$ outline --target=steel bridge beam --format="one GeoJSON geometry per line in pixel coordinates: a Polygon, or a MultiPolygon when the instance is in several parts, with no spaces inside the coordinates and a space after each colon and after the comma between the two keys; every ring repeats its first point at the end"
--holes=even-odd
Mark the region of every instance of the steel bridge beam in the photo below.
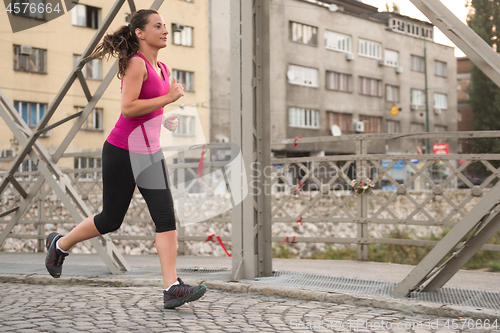
{"type": "Polygon", "coordinates": [[[496,52],[473,30],[459,19],[439,0],[409,0],[437,27],[458,47],[469,57],[474,64],[498,86],[500,87],[500,55],[496,52]]]}
{"type": "Polygon", "coordinates": [[[495,215],[481,224],[481,220],[485,217],[489,216],[491,211],[499,204],[500,192],[500,186],[496,185],[462,220],[460,220],[455,226],[429,253],[392,292],[391,294],[396,296],[405,297],[409,295],[412,291],[421,290],[424,283],[433,279],[437,271],[443,272],[436,275],[440,278],[434,282],[428,282],[431,284],[425,291],[433,291],[437,288],[445,284],[465,263],[462,259],[472,257],[491,236],[493,234],[485,235],[485,232],[495,232],[499,229],[498,222],[499,216],[495,215]],[[458,243],[472,231],[485,224],[484,229],[478,230],[480,236],[470,238],[464,245],[458,256],[459,260],[455,259],[446,262],[441,268],[437,268],[440,263],[445,259],[448,254],[456,248],[458,243]],[[456,262],[462,264],[457,266],[456,262]],[[448,266],[451,261],[452,265],[448,266]]]}
{"type": "MultiPolygon", "coordinates": [[[[269,1],[265,0],[250,1],[246,0],[231,0],[231,33],[230,38],[231,46],[231,141],[240,147],[244,162],[244,167],[239,174],[231,172],[232,184],[243,184],[242,174],[246,178],[245,171],[249,172],[250,186],[249,195],[237,206],[232,211],[232,280],[247,279],[272,275],[272,248],[270,184],[266,183],[264,171],[266,166],[270,166],[270,134],[269,39],[269,1]]],[[[236,196],[244,198],[242,186],[233,186],[232,193],[241,192],[236,196]]]]}
{"type": "MultiPolygon", "coordinates": [[[[500,215],[492,212],[499,203],[500,193],[500,187],[496,186],[460,221],[456,225],[410,273],[390,294],[402,297],[408,296],[414,291],[434,291],[444,285],[500,228],[500,215]],[[467,237],[470,232],[473,232],[473,236],[469,238],[461,249],[440,265],[449,253],[453,251],[461,240],[467,237]]],[[[500,56],[478,35],[469,27],[461,21],[444,5],[440,1],[432,0],[411,0],[414,5],[437,27],[468,56],[477,67],[494,82],[500,87],[500,56]]]]}

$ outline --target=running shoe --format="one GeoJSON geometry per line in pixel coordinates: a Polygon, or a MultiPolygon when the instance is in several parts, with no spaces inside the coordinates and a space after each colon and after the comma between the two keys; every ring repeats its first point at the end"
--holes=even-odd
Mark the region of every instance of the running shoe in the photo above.
{"type": "Polygon", "coordinates": [[[56,241],[63,236],[56,232],[52,232],[47,236],[46,243],[47,253],[45,261],[45,265],[50,275],[55,278],[59,278],[61,274],[62,270],[62,265],[66,256],[69,254],[62,252],[56,248],[56,241]]]}
{"type": "Polygon", "coordinates": [[[180,306],[186,303],[197,300],[202,297],[205,293],[207,289],[205,285],[200,285],[193,287],[184,283],[180,278],[178,278],[179,284],[171,287],[168,291],[164,289],[164,309],[172,309],[180,306]]]}

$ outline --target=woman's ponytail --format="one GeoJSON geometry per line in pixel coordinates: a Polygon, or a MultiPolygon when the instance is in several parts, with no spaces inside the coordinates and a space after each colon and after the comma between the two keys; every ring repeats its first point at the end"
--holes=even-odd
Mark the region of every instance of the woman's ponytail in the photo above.
{"type": "Polygon", "coordinates": [[[149,19],[149,15],[154,14],[158,14],[157,10],[151,9],[139,10],[132,16],[129,24],[121,26],[117,31],[111,34],[106,34],[101,43],[99,43],[93,53],[88,58],[95,58],[102,52],[101,56],[107,59],[111,56],[116,57],[119,59],[118,79],[122,79],[128,66],[130,57],[139,51],[139,42],[135,32],[137,28],[144,31],[149,19]]]}

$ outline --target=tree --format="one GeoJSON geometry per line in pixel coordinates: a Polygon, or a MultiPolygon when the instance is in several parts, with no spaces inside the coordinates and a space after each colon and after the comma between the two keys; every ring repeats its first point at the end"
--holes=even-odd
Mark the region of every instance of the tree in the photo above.
{"type": "MultiPolygon", "coordinates": [[[[473,64],[471,71],[471,83],[466,90],[469,95],[469,103],[473,111],[473,130],[477,131],[494,130],[500,130],[500,88],[487,77],[478,67],[473,64]]],[[[500,38],[500,0],[468,0],[469,14],[467,18],[467,24],[495,50],[499,50],[500,38]]],[[[486,138],[482,139],[475,139],[471,141],[473,145],[475,153],[500,153],[500,140],[496,138],[486,138]]],[[[493,166],[498,167],[500,163],[496,162],[493,166]]],[[[486,171],[484,168],[481,173],[486,171]]]]}
{"type": "Polygon", "coordinates": [[[389,3],[386,3],[386,11],[389,12],[395,12],[400,13],[400,8],[398,4],[394,2],[393,1],[391,6],[389,3]]]}

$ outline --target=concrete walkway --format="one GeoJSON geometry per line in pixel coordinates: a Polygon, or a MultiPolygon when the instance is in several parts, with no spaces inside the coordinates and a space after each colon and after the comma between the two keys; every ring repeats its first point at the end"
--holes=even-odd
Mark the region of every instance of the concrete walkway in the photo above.
{"type": "MultiPolygon", "coordinates": [[[[306,287],[292,283],[277,285],[273,282],[276,278],[268,278],[263,281],[248,281],[230,282],[231,258],[223,257],[179,256],[177,260],[178,275],[188,283],[204,283],[212,290],[222,290],[231,292],[263,294],[273,296],[282,296],[311,301],[331,302],[359,306],[367,306],[415,313],[453,317],[487,318],[500,318],[500,304],[495,308],[483,308],[426,302],[408,299],[397,299],[353,293],[324,288],[306,287]]],[[[125,256],[132,269],[121,275],[111,275],[98,255],[71,254],[65,261],[63,275],[60,279],[54,279],[46,272],[44,264],[45,253],[10,253],[0,252],[0,282],[39,284],[62,284],[95,286],[138,287],[151,286],[162,287],[161,273],[157,255],[125,256]]],[[[333,260],[273,259],[273,271],[294,272],[301,276],[307,276],[307,279],[314,279],[316,275],[323,278],[334,277],[359,280],[367,283],[376,282],[398,283],[405,278],[414,266],[381,263],[333,260]]],[[[451,279],[445,287],[488,292],[500,295],[500,273],[496,273],[461,270],[451,279]]]]}

